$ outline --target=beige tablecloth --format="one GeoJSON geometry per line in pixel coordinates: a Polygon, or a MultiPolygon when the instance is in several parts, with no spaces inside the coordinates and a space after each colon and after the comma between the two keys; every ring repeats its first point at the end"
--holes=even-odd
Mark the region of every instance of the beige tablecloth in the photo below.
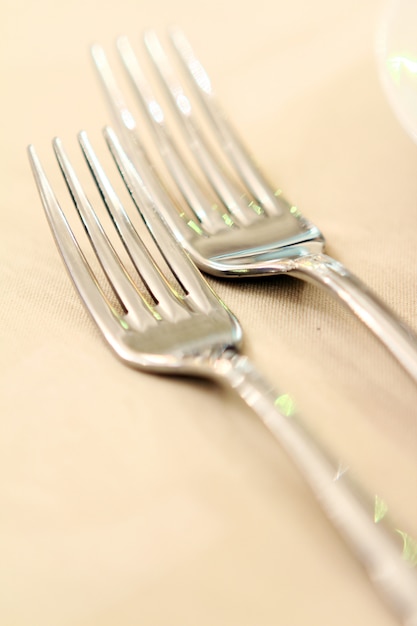
{"type": "MultiPolygon", "coordinates": [[[[308,626],[394,625],[395,620],[379,601],[363,572],[323,516],[277,445],[234,396],[204,383],[154,377],[128,369],[114,358],[76,296],[50,235],[25,155],[26,144],[33,142],[54,184],[60,183],[49,140],[59,134],[73,157],[79,159],[75,134],[84,127],[100,153],[106,154],[100,128],[110,120],[89,56],[89,45],[98,40],[114,57],[114,37],[125,32],[140,52],[142,29],[177,24],[184,29],[212,74],[218,95],[267,174],[327,236],[328,252],[354,271],[417,331],[417,148],[396,121],[380,86],[374,54],[375,31],[382,4],[377,0],[362,2],[282,0],[192,2],[188,0],[97,1],[7,0],[0,6],[1,45],[0,344],[0,623],[6,626],[308,626]]],[[[280,277],[248,283],[209,280],[243,323],[247,353],[282,392],[291,394],[312,430],[352,465],[367,489],[383,498],[395,515],[399,529],[417,537],[417,389],[384,348],[341,306],[313,286],[280,277]]],[[[71,208],[61,185],[60,201],[71,208]]]]}

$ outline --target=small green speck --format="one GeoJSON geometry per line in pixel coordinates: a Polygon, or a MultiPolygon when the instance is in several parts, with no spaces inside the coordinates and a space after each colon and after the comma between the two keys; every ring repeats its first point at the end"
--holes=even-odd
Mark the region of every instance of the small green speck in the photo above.
{"type": "Polygon", "coordinates": [[[233,220],[232,219],[229,214],[225,213],[222,216],[222,218],[228,227],[229,226],[233,226],[234,224],[233,220]]]}
{"type": "Polygon", "coordinates": [[[384,500],[377,495],[375,495],[374,518],[374,523],[378,523],[384,518],[388,511],[388,507],[384,500]]]}
{"type": "Polygon", "coordinates": [[[401,536],[403,540],[403,558],[412,564],[412,566],[417,566],[417,541],[409,535],[403,531],[397,530],[397,531],[401,536]]]}
{"type": "Polygon", "coordinates": [[[261,206],[257,204],[253,201],[252,200],[249,204],[249,207],[253,210],[259,215],[262,215],[264,212],[261,206]]]}
{"type": "Polygon", "coordinates": [[[387,69],[393,81],[398,84],[406,77],[409,80],[415,80],[417,73],[417,60],[409,57],[405,55],[398,55],[390,57],[387,61],[387,69]]]}
{"type": "Polygon", "coordinates": [[[203,233],[202,229],[199,227],[197,223],[192,220],[189,220],[187,223],[188,226],[197,233],[197,234],[202,235],[203,233]]]}
{"type": "Polygon", "coordinates": [[[299,209],[295,206],[291,206],[289,210],[292,215],[297,218],[299,218],[301,217],[301,213],[299,209]]]}
{"type": "Polygon", "coordinates": [[[295,404],[293,400],[289,394],[282,394],[276,398],[274,403],[280,410],[283,414],[289,417],[293,415],[295,411],[295,404]]]}

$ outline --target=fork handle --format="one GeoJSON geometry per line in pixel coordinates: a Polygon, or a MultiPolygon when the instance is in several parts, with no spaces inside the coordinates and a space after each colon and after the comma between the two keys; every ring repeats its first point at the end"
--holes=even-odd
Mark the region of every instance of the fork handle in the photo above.
{"type": "Polygon", "coordinates": [[[234,389],[256,414],[280,444],[307,482],[326,515],[345,540],[362,565],[366,568],[372,581],[394,613],[408,626],[417,626],[417,575],[401,554],[399,534],[386,518],[376,523],[373,498],[364,496],[354,484],[347,471],[341,471],[341,464],[332,459],[292,413],[291,404],[282,402],[289,396],[279,396],[246,357],[234,352],[227,352],[215,362],[216,375],[234,389]]]}
{"type": "Polygon", "coordinates": [[[291,273],[309,282],[322,285],[348,307],[379,339],[399,362],[412,378],[417,382],[417,338],[413,331],[403,322],[357,277],[352,274],[340,263],[325,254],[309,255],[295,260],[291,273]]]}

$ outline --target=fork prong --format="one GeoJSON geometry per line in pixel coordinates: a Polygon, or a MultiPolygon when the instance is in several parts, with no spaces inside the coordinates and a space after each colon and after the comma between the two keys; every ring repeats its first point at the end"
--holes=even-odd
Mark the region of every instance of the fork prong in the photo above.
{"type": "Polygon", "coordinates": [[[163,108],[154,93],[140,66],[136,55],[127,37],[123,36],[118,38],[117,45],[119,53],[142,108],[147,121],[153,132],[164,160],[188,205],[194,213],[204,229],[211,234],[232,225],[231,215],[218,199],[209,197],[208,193],[203,190],[192,174],[171,134],[168,129],[163,108]]]}
{"type": "Polygon", "coordinates": [[[172,321],[189,316],[181,304],[178,295],[174,293],[170,285],[155,263],[142,241],[132,223],[126,211],[104,171],[94,151],[85,131],[81,131],[78,136],[80,145],[93,176],[102,195],[109,214],[128,253],[135,267],[149,291],[158,303],[158,309],[165,319],[172,321]]]}
{"type": "Polygon", "coordinates": [[[152,166],[148,155],[139,136],[135,119],[126,102],[114,76],[102,46],[96,44],[91,47],[91,54],[103,88],[118,128],[123,136],[125,146],[129,147],[129,155],[134,161],[136,166],[141,172],[142,176],[146,179],[147,187],[152,190],[153,196],[157,198],[160,205],[163,209],[165,218],[180,240],[185,240],[192,236],[192,230],[182,214],[174,204],[158,174],[152,166]]]}
{"type": "Polygon", "coordinates": [[[243,225],[248,225],[258,218],[258,214],[263,211],[246,194],[244,190],[235,184],[222,170],[217,159],[202,134],[193,111],[193,106],[171,64],[155,32],[147,31],[144,36],[144,42],[150,58],[165,90],[173,104],[181,126],[187,138],[189,147],[193,152],[204,174],[237,222],[243,225]]]}
{"type": "Polygon", "coordinates": [[[144,329],[157,322],[153,310],[138,291],[114,249],[85,193],[81,184],[59,138],[56,138],[53,143],[57,159],[78,212],[83,223],[96,255],[118,298],[138,326],[144,329]]]}
{"type": "Polygon", "coordinates": [[[104,129],[105,138],[122,176],[143,219],[156,244],[169,267],[195,306],[206,313],[219,308],[219,300],[192,261],[164,218],[163,207],[157,198],[152,196],[140,174],[122,147],[117,135],[109,126],[104,129]]]}
{"type": "Polygon", "coordinates": [[[281,190],[274,190],[264,177],[250,154],[228,122],[224,113],[220,108],[215,97],[211,81],[207,72],[195,54],[191,45],[181,30],[173,27],[170,32],[170,37],[182,65],[191,79],[191,83],[194,87],[194,93],[198,96],[210,122],[214,133],[223,149],[235,167],[245,185],[264,209],[268,215],[278,215],[288,211],[291,205],[281,196],[281,190]]]}
{"type": "Polygon", "coordinates": [[[54,193],[34,148],[31,144],[28,148],[28,155],[34,177],[48,221],[61,256],[73,282],[86,308],[109,343],[113,344],[115,339],[122,329],[121,318],[108,301],[78,244],[54,193]]]}

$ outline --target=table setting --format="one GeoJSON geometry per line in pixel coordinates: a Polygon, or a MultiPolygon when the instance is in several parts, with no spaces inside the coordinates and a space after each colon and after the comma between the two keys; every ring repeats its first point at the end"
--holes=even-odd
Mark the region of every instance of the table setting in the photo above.
{"type": "MultiPolygon", "coordinates": [[[[111,624],[186,625],[414,624],[417,618],[417,490],[416,283],[417,163],[413,21],[417,14],[410,2],[372,2],[347,8],[340,2],[247,5],[202,3],[122,2],[118,7],[92,2],[56,5],[44,0],[35,7],[4,4],[1,72],[5,94],[2,111],[2,346],[1,393],[1,622],[6,624],[103,625],[111,624]],[[200,143],[191,103],[162,51],[174,43],[200,92],[203,109],[211,106],[212,87],[222,108],[216,123],[225,144],[214,160],[200,143]],[[235,177],[223,179],[222,151],[229,152],[254,200],[248,202],[235,177]],[[171,289],[148,262],[131,222],[148,248],[157,245],[171,289]],[[164,122],[176,141],[192,148],[210,184],[189,156],[183,164],[172,149],[164,122]],[[152,186],[160,168],[168,168],[161,186],[152,186]],[[236,143],[224,124],[227,118],[239,135],[236,143]],[[133,276],[126,278],[113,247],[133,276]],[[190,209],[197,194],[207,205],[190,209]],[[142,82],[138,59],[151,83],[142,82]],[[152,158],[142,160],[142,141],[152,158]],[[213,184],[216,201],[207,193],[213,184]]],[[[211,127],[203,115],[204,132],[210,136],[211,127]]]]}

